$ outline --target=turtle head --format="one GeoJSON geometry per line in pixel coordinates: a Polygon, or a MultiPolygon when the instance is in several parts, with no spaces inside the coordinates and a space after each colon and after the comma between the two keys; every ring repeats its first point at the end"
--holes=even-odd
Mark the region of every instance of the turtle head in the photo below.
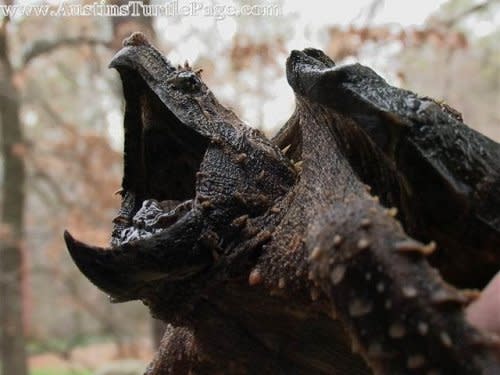
{"type": "Polygon", "coordinates": [[[124,128],[125,132],[124,159],[124,173],[121,192],[122,205],[114,223],[110,248],[106,249],[90,246],[73,238],[69,233],[65,233],[66,244],[77,266],[91,281],[116,301],[136,299],[152,299],[158,290],[166,290],[166,285],[194,277],[202,270],[214,265],[215,259],[230,255],[226,245],[239,229],[231,224],[234,219],[245,215],[251,219],[265,215],[273,204],[284,194],[295,181],[295,172],[288,159],[264,135],[241,122],[233,113],[221,105],[203,82],[199,71],[195,71],[187,64],[175,67],[140,34],[136,33],[124,42],[124,48],[117,53],[109,66],[117,70],[122,81],[125,100],[124,128]]]}

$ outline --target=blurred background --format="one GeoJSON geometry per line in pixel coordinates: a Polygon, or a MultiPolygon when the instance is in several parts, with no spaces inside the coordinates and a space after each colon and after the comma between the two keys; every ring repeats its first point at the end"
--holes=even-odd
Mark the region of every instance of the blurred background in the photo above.
{"type": "Polygon", "coordinates": [[[123,101],[118,73],[107,69],[107,64],[121,45],[121,41],[133,31],[140,30],[176,65],[187,60],[197,68],[203,68],[202,77],[223,104],[235,111],[243,120],[271,135],[285,122],[294,109],[293,95],[284,75],[284,63],[289,51],[311,46],[322,49],[339,64],[359,62],[372,67],[392,84],[444,101],[462,113],[467,124],[500,142],[500,0],[421,0],[417,2],[396,0],[304,1],[279,0],[271,1],[143,1],[145,5],[163,5],[167,15],[153,16],[145,11],[159,8],[142,8],[135,1],[136,14],[120,17],[108,16],[103,5],[127,5],[127,1],[0,1],[0,207],[0,358],[4,375],[141,374],[154,352],[162,327],[151,319],[145,306],[138,302],[115,305],[87,281],[70,260],[62,239],[62,232],[67,227],[76,237],[93,244],[107,245],[114,216],[120,203],[119,197],[112,194],[120,187],[122,171],[123,101]]]}

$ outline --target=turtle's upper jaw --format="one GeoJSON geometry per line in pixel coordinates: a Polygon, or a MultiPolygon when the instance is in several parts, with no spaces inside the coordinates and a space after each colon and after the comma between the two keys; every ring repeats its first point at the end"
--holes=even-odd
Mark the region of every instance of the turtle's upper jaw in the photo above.
{"type": "Polygon", "coordinates": [[[169,227],[191,209],[191,203],[196,191],[196,177],[212,134],[197,112],[200,108],[197,98],[206,96],[208,90],[197,73],[188,66],[174,68],[140,33],[136,33],[124,41],[124,48],[117,53],[109,65],[119,72],[123,85],[124,96],[126,103],[124,119],[125,138],[124,153],[124,175],[122,183],[123,195],[122,207],[118,216],[114,221],[115,225],[112,236],[112,245],[116,246],[130,241],[148,237],[169,227]]]}
{"type": "Polygon", "coordinates": [[[202,254],[191,257],[181,256],[189,252],[193,253],[202,225],[200,210],[193,204],[196,193],[197,176],[210,140],[210,135],[195,122],[186,119],[200,118],[194,113],[185,113],[187,108],[197,108],[192,104],[193,96],[202,95],[206,87],[202,87],[197,75],[188,67],[175,69],[153,48],[146,44],[127,46],[118,53],[110,65],[120,72],[126,104],[124,119],[125,138],[124,153],[124,175],[122,183],[122,206],[115,222],[110,249],[106,249],[87,245],[74,239],[69,233],[65,233],[66,244],[74,261],[82,272],[97,286],[118,301],[141,298],[141,291],[154,280],[175,280],[197,271],[210,264],[211,258],[202,254]]]}
{"type": "Polygon", "coordinates": [[[125,135],[124,158],[124,176],[122,184],[122,206],[118,215],[114,220],[111,248],[107,249],[90,246],[74,239],[68,232],[64,235],[70,253],[80,270],[97,286],[112,297],[114,301],[125,301],[143,297],[143,291],[153,282],[175,280],[197,272],[210,263],[212,258],[203,253],[188,258],[182,254],[197,252],[195,245],[202,228],[201,211],[193,204],[196,193],[197,174],[208,146],[209,139],[183,123],[158,97],[136,71],[126,68],[120,68],[126,102],[124,121],[125,135]]]}
{"type": "Polygon", "coordinates": [[[165,229],[191,209],[191,203],[196,191],[196,176],[208,145],[208,138],[182,122],[159,98],[137,72],[128,68],[120,68],[126,102],[124,121],[125,132],[123,194],[122,208],[118,217],[114,220],[115,226],[112,237],[112,245],[117,245],[134,240],[148,237],[165,229]]]}

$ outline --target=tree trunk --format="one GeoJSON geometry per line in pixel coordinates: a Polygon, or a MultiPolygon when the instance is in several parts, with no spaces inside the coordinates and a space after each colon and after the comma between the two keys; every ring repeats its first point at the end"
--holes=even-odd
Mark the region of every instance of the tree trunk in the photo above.
{"type": "Polygon", "coordinates": [[[25,192],[24,186],[25,178],[25,170],[23,158],[23,138],[19,112],[19,99],[17,90],[13,82],[13,73],[9,58],[6,22],[4,22],[0,30],[0,119],[2,134],[1,150],[3,159],[3,180],[1,219],[5,235],[1,238],[0,261],[0,312],[2,319],[1,354],[2,370],[4,375],[12,374],[21,375],[27,374],[27,367],[23,321],[22,278],[22,270],[25,192]]]}

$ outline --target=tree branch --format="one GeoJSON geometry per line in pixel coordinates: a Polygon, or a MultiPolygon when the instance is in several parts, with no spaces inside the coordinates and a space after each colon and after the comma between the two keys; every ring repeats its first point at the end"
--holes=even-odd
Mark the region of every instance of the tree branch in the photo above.
{"type": "Polygon", "coordinates": [[[498,2],[498,0],[486,0],[482,2],[472,6],[466,9],[460,13],[454,16],[448,20],[443,23],[447,27],[452,27],[463,19],[473,14],[481,11],[485,9],[491,5],[496,2],[498,2]]]}
{"type": "Polygon", "coordinates": [[[96,38],[81,36],[76,37],[64,38],[56,40],[47,40],[43,39],[35,41],[27,48],[23,55],[23,65],[25,66],[29,64],[33,59],[44,54],[50,53],[60,48],[69,47],[76,47],[82,45],[101,45],[107,48],[110,48],[110,42],[108,41],[96,38]]]}

